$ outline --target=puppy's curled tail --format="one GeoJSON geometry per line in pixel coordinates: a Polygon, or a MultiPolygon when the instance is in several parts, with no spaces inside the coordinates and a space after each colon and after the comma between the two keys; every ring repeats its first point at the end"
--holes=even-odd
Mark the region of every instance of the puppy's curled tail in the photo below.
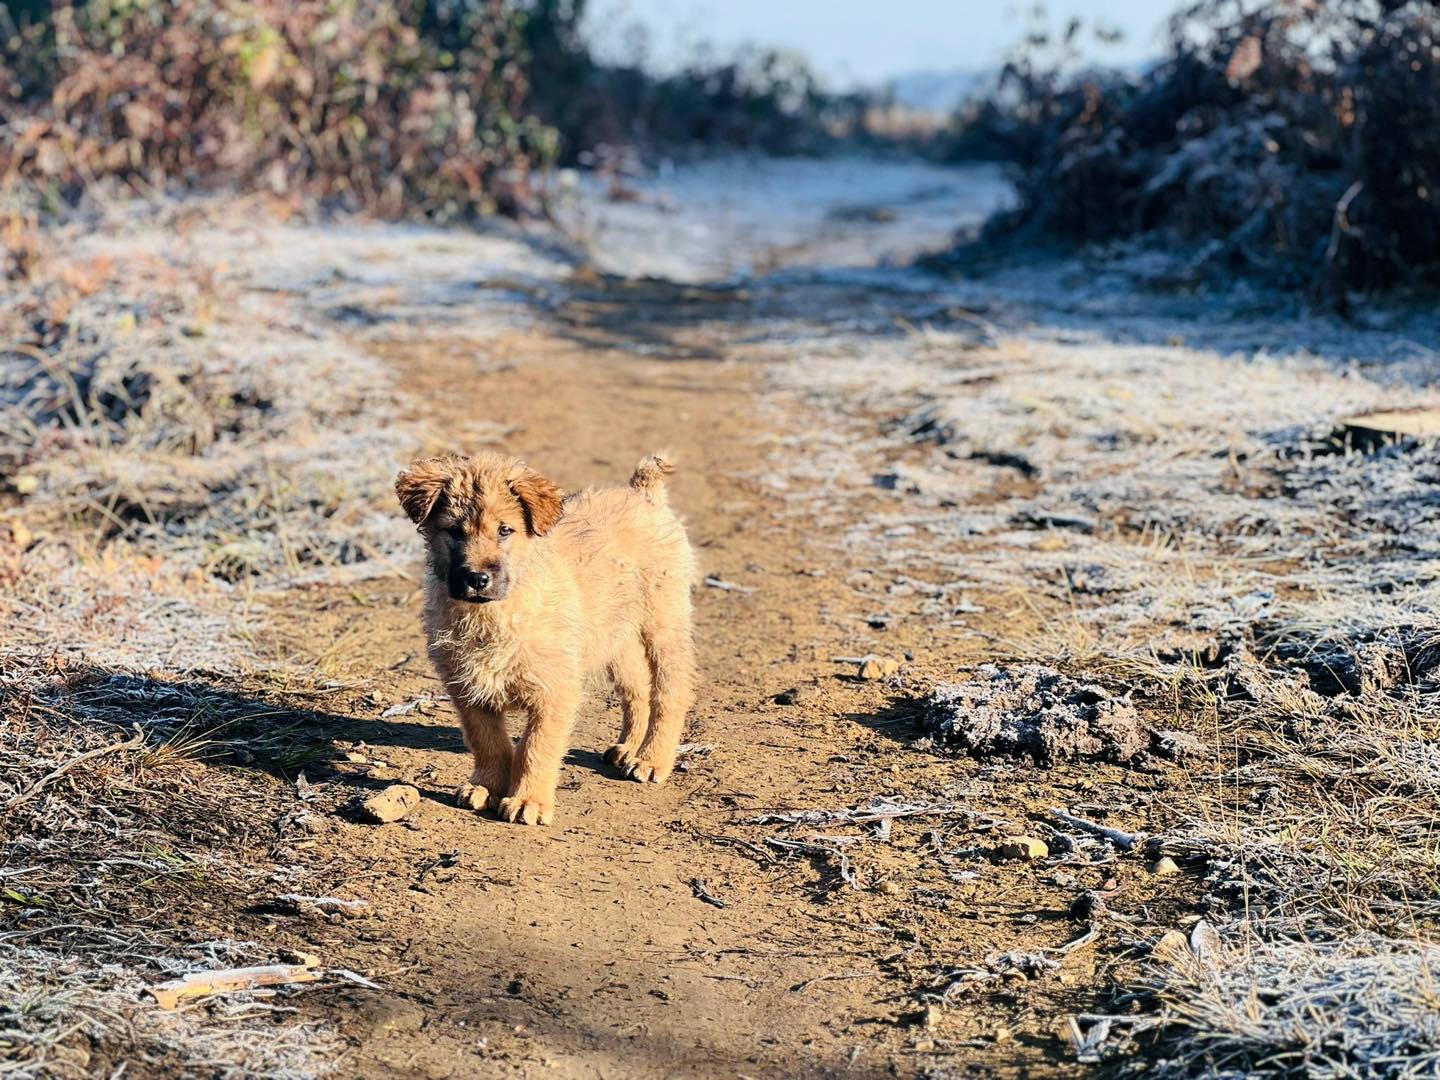
{"type": "Polygon", "coordinates": [[[649,501],[662,506],[667,505],[665,477],[674,472],[674,465],[661,454],[652,454],[641,461],[636,468],[630,480],[630,487],[646,496],[649,501]]]}

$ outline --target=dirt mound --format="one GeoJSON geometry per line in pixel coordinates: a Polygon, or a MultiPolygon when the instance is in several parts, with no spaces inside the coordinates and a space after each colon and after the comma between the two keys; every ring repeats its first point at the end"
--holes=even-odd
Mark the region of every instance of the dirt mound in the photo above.
{"type": "Polygon", "coordinates": [[[1030,759],[1042,767],[1083,758],[1126,763],[1151,750],[1152,733],[1128,699],[1115,697],[1096,684],[1083,683],[1046,666],[1030,664],[1007,668],[985,663],[968,682],[936,684],[926,703],[924,723],[935,741],[978,757],[1004,756],[1030,759]]]}

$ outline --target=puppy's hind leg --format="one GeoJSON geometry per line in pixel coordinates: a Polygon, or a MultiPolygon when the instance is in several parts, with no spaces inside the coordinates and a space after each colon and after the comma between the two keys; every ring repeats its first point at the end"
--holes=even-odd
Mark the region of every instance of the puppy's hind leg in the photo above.
{"type": "Polygon", "coordinates": [[[638,639],[623,650],[610,664],[609,673],[621,702],[622,720],[618,742],[606,751],[604,757],[606,762],[625,770],[638,760],[640,747],[647,734],[650,718],[651,676],[649,661],[644,647],[638,639]]]}
{"type": "Polygon", "coordinates": [[[627,775],[642,782],[663,783],[672,772],[686,714],[693,703],[695,675],[695,653],[687,603],[677,606],[672,621],[658,621],[649,628],[645,638],[646,649],[651,668],[652,684],[650,725],[634,761],[627,770],[627,775]]]}
{"type": "Polygon", "coordinates": [[[514,749],[501,713],[467,703],[457,696],[453,700],[460,717],[466,743],[472,753],[474,765],[470,779],[456,788],[456,802],[462,807],[477,811],[496,808],[509,790],[514,749]]]}

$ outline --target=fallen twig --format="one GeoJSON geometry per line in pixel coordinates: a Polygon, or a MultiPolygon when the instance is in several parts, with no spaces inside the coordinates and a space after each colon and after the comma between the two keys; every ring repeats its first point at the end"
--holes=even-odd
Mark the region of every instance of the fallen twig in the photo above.
{"type": "Polygon", "coordinates": [[[919,816],[937,816],[964,815],[991,823],[999,823],[1001,819],[978,813],[956,804],[905,804],[876,800],[866,807],[822,810],[802,810],[772,813],[745,819],[745,824],[792,824],[821,825],[838,823],[865,824],[919,816]]]}
{"type": "Polygon", "coordinates": [[[827,973],[807,979],[790,987],[790,992],[802,992],[810,986],[820,982],[842,980],[882,977],[884,973],[877,971],[863,971],[861,972],[837,973],[827,973]]]}
{"type": "Polygon", "coordinates": [[[380,714],[382,718],[389,718],[408,714],[431,704],[433,700],[430,695],[422,695],[410,701],[395,704],[387,708],[380,714]]]}
{"type": "Polygon", "coordinates": [[[357,899],[346,899],[324,896],[307,896],[293,893],[278,896],[276,901],[302,914],[315,913],[324,914],[337,913],[347,918],[354,918],[368,913],[369,901],[357,899]]]}
{"type": "Polygon", "coordinates": [[[858,891],[860,887],[858,878],[846,854],[840,845],[855,838],[830,838],[833,843],[829,845],[807,841],[802,841],[770,837],[766,839],[766,844],[781,850],[813,855],[821,855],[836,862],[841,880],[851,888],[858,891]]]}
{"type": "Polygon", "coordinates": [[[66,761],[46,775],[25,791],[11,798],[5,805],[7,810],[22,804],[37,795],[52,782],[82,763],[104,756],[129,749],[137,749],[145,743],[144,735],[137,726],[135,736],[124,742],[98,748],[78,755],[66,761]]]}
{"type": "Polygon", "coordinates": [[[1048,813],[1064,824],[1107,840],[1120,850],[1126,852],[1133,851],[1149,838],[1147,833],[1129,833],[1075,816],[1059,809],[1051,808],[1048,813]]]}
{"type": "Polygon", "coordinates": [[[712,575],[704,577],[704,585],[724,591],[730,591],[744,593],[752,593],[757,590],[752,587],[731,582],[712,575]]]}
{"type": "Polygon", "coordinates": [[[182,1000],[254,989],[259,987],[287,985],[315,981],[321,977],[316,957],[307,957],[302,964],[279,964],[198,972],[148,988],[148,992],[163,1009],[176,1009],[182,1000]]]}
{"type": "Polygon", "coordinates": [[[703,902],[722,909],[730,906],[729,902],[716,896],[709,890],[708,883],[702,879],[697,877],[692,879],[690,883],[695,897],[703,902]]]}

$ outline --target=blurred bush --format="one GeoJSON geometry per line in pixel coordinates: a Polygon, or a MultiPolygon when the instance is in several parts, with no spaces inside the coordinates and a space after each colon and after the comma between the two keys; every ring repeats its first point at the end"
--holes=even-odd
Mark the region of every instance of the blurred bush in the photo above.
{"type": "Polygon", "coordinates": [[[595,148],[658,150],[720,146],[791,152],[819,149],[860,117],[861,99],[824,94],[803,61],[777,52],[759,52],[718,63],[696,61],[673,75],[655,77],[642,66],[597,62],[579,33],[585,0],[92,0],[82,3],[0,2],[0,185],[36,192],[53,207],[72,201],[91,184],[106,180],[142,192],[223,185],[321,201],[389,217],[405,214],[449,218],[496,211],[515,213],[540,209],[531,186],[534,172],[564,154],[570,161],[595,148]]]}
{"type": "Polygon", "coordinates": [[[1029,51],[1007,66],[995,97],[969,113],[956,141],[960,153],[1001,155],[1019,165],[1021,203],[1016,211],[991,224],[986,240],[1049,237],[1086,242],[1145,236],[1194,245],[1193,273],[1249,271],[1281,284],[1324,291],[1343,304],[1345,291],[1401,285],[1440,287],[1440,26],[1435,3],[1412,0],[1193,0],[1172,19],[1166,58],[1143,75],[1066,74],[1042,57],[1050,41],[1032,38],[1029,51]]]}
{"type": "Polygon", "coordinates": [[[859,94],[835,94],[824,90],[802,56],[775,50],[755,50],[719,61],[698,56],[668,75],[653,75],[642,58],[630,63],[601,63],[580,34],[586,8],[585,0],[525,0],[523,28],[534,107],[538,115],[562,133],[562,156],[567,160],[599,147],[629,147],[664,152],[721,147],[751,149],[776,154],[817,152],[859,134],[867,98],[859,94]]]}
{"type": "Polygon", "coordinates": [[[0,5],[0,88],[5,120],[0,126],[0,182],[33,185],[52,201],[68,199],[96,180],[110,178],[139,190],[223,184],[325,200],[387,216],[414,213],[440,217],[524,209],[532,202],[528,177],[555,149],[555,133],[527,114],[522,32],[526,16],[502,0],[437,5],[330,0],[110,0],[54,5],[27,0],[0,5]]]}

